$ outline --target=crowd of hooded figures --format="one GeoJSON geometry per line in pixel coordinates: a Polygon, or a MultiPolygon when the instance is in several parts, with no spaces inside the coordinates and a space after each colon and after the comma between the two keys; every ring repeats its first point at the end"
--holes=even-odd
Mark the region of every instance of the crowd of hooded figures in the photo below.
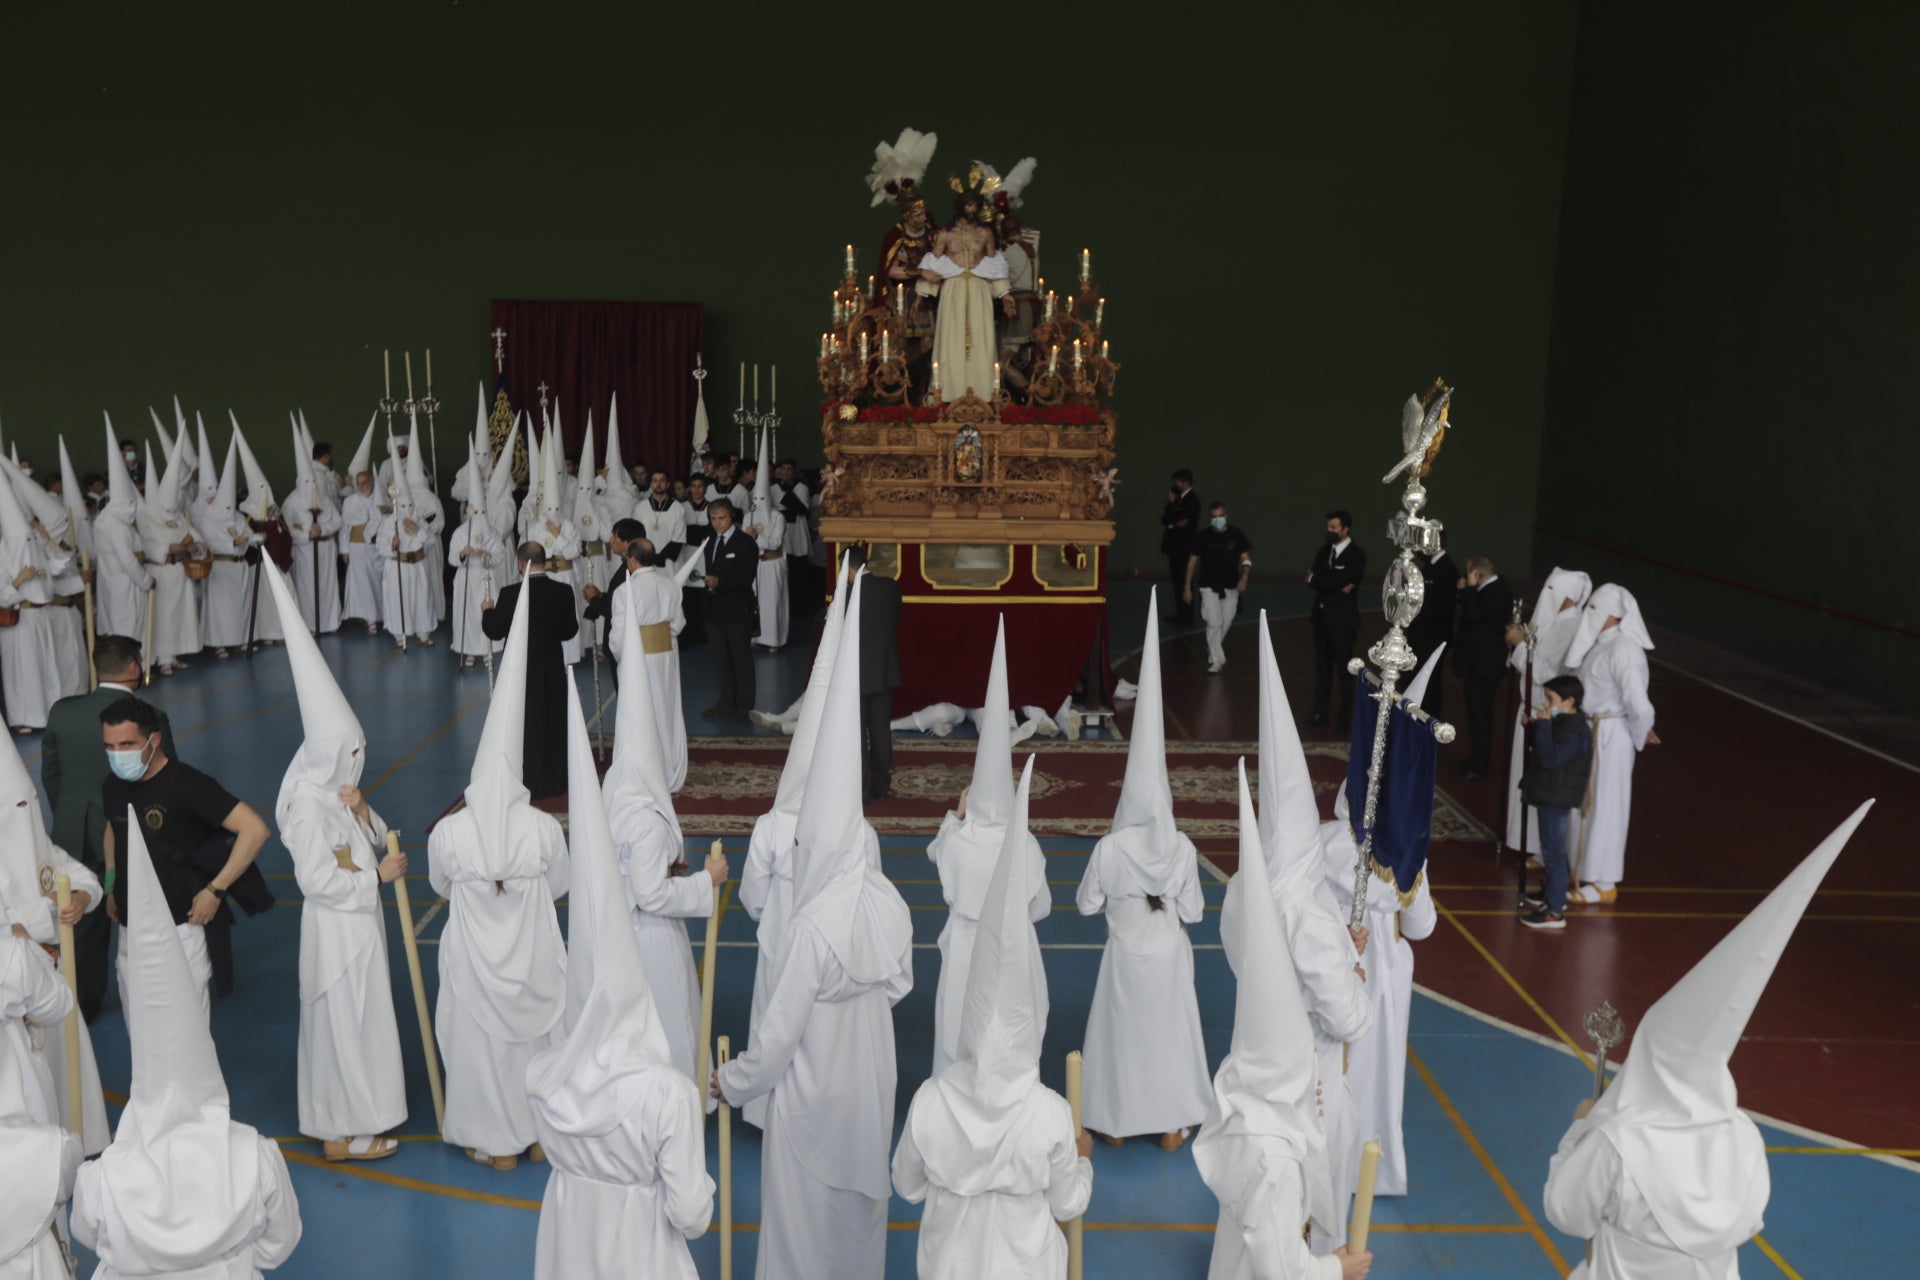
{"type": "MultiPolygon", "coordinates": [[[[537,1229],[538,1277],[695,1276],[688,1243],[710,1228],[715,1186],[707,1172],[705,1115],[735,1105],[761,1132],[760,1280],[882,1277],[891,1193],[923,1206],[916,1256],[921,1277],[1065,1277],[1070,1246],[1059,1225],[1085,1213],[1094,1193],[1091,1142],[1153,1135],[1170,1152],[1185,1146],[1220,1205],[1209,1277],[1364,1277],[1373,1255],[1345,1243],[1365,1135],[1381,1136],[1378,1194],[1405,1194],[1408,1161],[1399,1129],[1414,941],[1434,926],[1424,878],[1411,898],[1370,880],[1360,929],[1347,925],[1356,848],[1343,809],[1323,823],[1262,615],[1257,813],[1243,759],[1239,771],[1239,867],[1226,892],[1221,934],[1237,982],[1230,1052],[1209,1077],[1188,930],[1204,911],[1195,849],[1175,825],[1163,737],[1158,631],[1151,601],[1124,779],[1112,829],[1092,850],[1076,906],[1109,926],[1085,1033],[1082,1115],[1039,1079],[1049,999],[1036,926],[1054,907],[1028,816],[1034,758],[1013,770],[1004,627],[995,642],[972,781],[928,848],[946,900],[931,1068],[893,1139],[898,1064],[892,1009],[912,988],[912,928],[860,804],[859,618],[863,579],[842,565],[773,807],[756,822],[739,889],[760,941],[744,1050],[699,1080],[700,1000],[686,922],[714,912],[729,866],[717,853],[688,875],[644,646],[621,644],[613,765],[600,780],[575,682],[566,681],[568,830],[533,804],[522,780],[529,592],[519,595],[463,806],[431,831],[427,874],[448,905],[433,1026],[446,1072],[441,1139],[496,1169],[534,1158],[551,1166],[537,1229]],[[563,938],[554,904],[565,895],[572,924],[563,938]]],[[[61,1027],[73,998],[47,958],[58,932],[41,876],[65,875],[97,905],[100,882],[48,840],[23,763],[0,752],[10,830],[0,842],[0,899],[13,930],[0,943],[0,1275],[70,1276],[69,1239],[95,1251],[99,1276],[251,1276],[282,1263],[301,1241],[300,1214],[279,1146],[232,1117],[203,1002],[136,821],[128,821],[126,1011],[133,1069],[130,1097],[109,1142],[88,1032],[80,1027],[82,1099],[71,1098],[61,1027]]],[[[1729,1276],[1769,1197],[1763,1146],[1738,1104],[1727,1060],[1800,913],[1867,807],[1863,806],[1645,1015],[1617,1081],[1598,1103],[1584,1102],[1554,1157],[1544,1196],[1549,1220],[1594,1242],[1583,1274],[1599,1277],[1729,1276]]],[[[303,898],[299,960],[298,1127],[333,1161],[389,1157],[407,1110],[380,892],[408,866],[359,788],[367,738],[303,621],[299,577],[272,570],[264,594],[287,648],[304,730],[274,810],[303,898]]],[[[631,593],[610,625],[638,626],[631,593]]]]}

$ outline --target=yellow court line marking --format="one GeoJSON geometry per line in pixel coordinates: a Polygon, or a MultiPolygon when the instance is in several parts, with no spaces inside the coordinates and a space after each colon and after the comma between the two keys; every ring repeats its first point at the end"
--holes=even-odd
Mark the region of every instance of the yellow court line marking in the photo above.
{"type": "Polygon", "coordinates": [[[1568,1276],[1570,1268],[1554,1242],[1530,1211],[1417,1052],[1410,1045],[1406,1051],[1407,1061],[1419,1074],[1442,1109],[1521,1221],[1521,1227],[1537,1241],[1562,1278],[1568,1276]]]}
{"type": "Polygon", "coordinates": [[[507,1196],[424,1181],[368,1167],[367,1162],[330,1162],[315,1153],[284,1149],[282,1155],[289,1161],[392,1186],[500,1207],[537,1211],[542,1207],[539,1201],[507,1196]]]}
{"type": "Polygon", "coordinates": [[[392,765],[371,784],[362,788],[363,796],[370,795],[381,787],[425,749],[456,724],[475,707],[488,700],[489,695],[483,693],[473,699],[392,765]]]}
{"type": "Polygon", "coordinates": [[[1438,913],[1450,922],[1454,927],[1485,960],[1554,1035],[1571,1048],[1578,1058],[1591,1070],[1594,1062],[1587,1053],[1513,976],[1465,925],[1460,922],[1455,912],[1436,901],[1434,905],[1438,913]]]}
{"type": "Polygon", "coordinates": [[[1779,1269],[1790,1280],[1804,1280],[1800,1273],[1789,1264],[1763,1236],[1756,1235],[1753,1242],[1779,1269]]]}

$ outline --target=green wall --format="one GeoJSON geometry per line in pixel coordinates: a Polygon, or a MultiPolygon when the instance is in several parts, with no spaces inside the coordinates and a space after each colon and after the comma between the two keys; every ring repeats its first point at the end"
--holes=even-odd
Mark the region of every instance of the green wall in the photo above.
{"type": "Polygon", "coordinates": [[[1631,587],[1649,619],[1909,713],[1920,712],[1915,566],[1894,554],[1920,466],[1913,415],[1915,353],[1920,351],[1920,134],[1914,127],[1913,51],[1920,46],[1920,11],[1908,6],[1771,6],[1608,4],[1583,9],[1533,566],[1572,565],[1631,587]]]}
{"type": "Polygon", "coordinates": [[[1004,168],[1028,152],[1041,162],[1024,214],[1041,231],[1049,276],[1063,280],[1080,245],[1093,246],[1120,377],[1120,571],[1157,565],[1157,516],[1168,471],[1187,464],[1263,548],[1263,573],[1303,572],[1325,506],[1352,506],[1365,543],[1382,550],[1399,401],[1440,373],[1458,384],[1457,427],[1432,489],[1457,545],[1518,560],[1529,546],[1576,13],[1572,4],[1513,4],[1191,8],[1133,18],[1125,8],[956,10],[952,24],[817,8],[704,7],[694,19],[631,6],[445,4],[284,13],[255,5],[216,19],[142,7],[2,18],[7,261],[0,291],[0,412],[8,436],[47,466],[54,432],[65,431],[83,469],[99,464],[99,411],[129,431],[175,392],[214,422],[231,406],[282,473],[285,410],[301,404],[318,432],[350,448],[377,398],[380,349],[431,348],[451,430],[471,422],[473,384],[487,373],[489,297],[617,297],[706,302],[719,416],[732,408],[728,371],[739,358],[781,365],[795,444],[811,423],[810,365],[846,240],[867,260],[889,222],[862,185],[875,142],[909,124],[941,133],[932,186],[980,155],[1004,168]]]}

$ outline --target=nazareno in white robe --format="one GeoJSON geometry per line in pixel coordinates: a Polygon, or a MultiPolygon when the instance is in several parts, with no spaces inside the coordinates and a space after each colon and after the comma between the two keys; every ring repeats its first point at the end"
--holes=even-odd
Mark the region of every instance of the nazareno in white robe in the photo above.
{"type": "Polygon", "coordinates": [[[345,594],[342,610],[343,616],[374,624],[382,622],[382,602],[381,563],[370,537],[380,517],[378,502],[372,494],[362,494],[355,490],[346,494],[341,503],[341,525],[336,544],[340,553],[346,557],[345,594]]]}
{"type": "Polygon", "coordinates": [[[448,543],[448,562],[455,570],[450,602],[452,623],[451,646],[462,656],[480,657],[490,649],[497,654],[504,648],[505,640],[489,641],[481,629],[483,606],[489,599],[497,599],[503,580],[499,564],[510,555],[491,524],[483,518],[466,520],[455,529],[448,543]],[[469,544],[478,549],[481,554],[462,558],[469,544]]]}
{"type": "Polygon", "coordinates": [[[955,1117],[938,1081],[930,1081],[915,1094],[891,1168],[896,1189],[908,1202],[925,1202],[917,1251],[919,1280],[1065,1280],[1069,1253],[1058,1223],[1080,1216],[1091,1198],[1092,1162],[1078,1155],[1071,1109],[1066,1099],[1035,1081],[994,1149],[984,1154],[968,1136],[966,1122],[955,1117]]]}
{"type": "Polygon", "coordinates": [[[519,1155],[536,1141],[527,1091],[528,1065],[534,1054],[564,1039],[565,954],[554,902],[569,885],[569,854],[557,820],[525,802],[508,809],[504,842],[520,875],[502,880],[502,890],[476,870],[472,861],[480,846],[479,815],[469,808],[450,814],[434,826],[429,838],[429,876],[434,890],[449,901],[448,918],[439,945],[439,985],[434,1021],[442,1062],[446,1063],[444,1141],[491,1156],[519,1155]]]}
{"type": "Polygon", "coordinates": [[[1622,628],[1603,630],[1575,673],[1585,686],[1580,710],[1595,721],[1592,791],[1593,805],[1578,844],[1569,844],[1573,875],[1581,882],[1616,884],[1624,879],[1624,859],[1630,820],[1633,771],[1637,754],[1644,748],[1655,723],[1654,709],[1648,698],[1649,670],[1645,652],[1622,628]]]}
{"type": "Polygon", "coordinates": [[[1207,1280],[1339,1280],[1342,1270],[1339,1258],[1311,1254],[1301,1234],[1308,1217],[1307,1196],[1298,1160],[1282,1140],[1242,1135],[1222,1146],[1222,1153],[1231,1152],[1227,1174],[1208,1183],[1221,1204],[1207,1280]]]}
{"type": "MultiPolygon", "coordinates": [[[[932,1074],[937,1075],[958,1058],[961,1022],[974,939],[981,907],[1005,836],[1005,825],[958,818],[949,810],[926,853],[938,871],[949,914],[938,939],[941,961],[935,999],[932,1074]]],[[[1028,918],[1037,924],[1047,918],[1053,906],[1047,881],[1044,855],[1037,841],[1028,835],[1029,881],[1034,887],[1028,918]]],[[[1038,1018],[1044,1025],[1049,1007],[1044,972],[1036,973],[1034,1000],[1038,1018]]]]}
{"type": "Polygon", "coordinates": [[[302,1227],[297,1200],[280,1147],[267,1137],[255,1135],[258,1149],[253,1230],[242,1243],[215,1258],[208,1258],[190,1271],[158,1270],[143,1255],[140,1242],[130,1235],[105,1183],[102,1163],[94,1160],[82,1166],[75,1179],[71,1220],[74,1237],[93,1250],[101,1261],[92,1274],[94,1280],[118,1280],[159,1275],[186,1275],[198,1280],[259,1280],[261,1272],[279,1267],[290,1257],[301,1237],[302,1227]]]}
{"type": "Polygon", "coordinates": [[[615,837],[620,868],[632,907],[632,925],[656,1009],[669,1045],[672,1064],[692,1080],[696,1067],[700,1000],[694,959],[684,919],[711,916],[714,903],[713,881],[702,869],[686,875],[672,875],[670,866],[687,858],[679,831],[652,806],[628,796],[613,796],[607,815],[615,837]]]}
{"type": "MultiPolygon", "coordinates": [[[[1575,606],[1552,615],[1541,630],[1535,644],[1530,705],[1537,710],[1545,707],[1544,681],[1567,673],[1566,661],[1568,649],[1578,628],[1583,611],[1575,606]]],[[[1525,763],[1525,735],[1520,721],[1526,709],[1516,708],[1510,756],[1510,767],[1506,814],[1506,846],[1536,856],[1541,852],[1538,819],[1521,801],[1519,787],[1525,763]]],[[[1566,846],[1570,860],[1578,848],[1582,819],[1580,809],[1570,811],[1566,846]]],[[[1518,645],[1510,652],[1508,664],[1523,681],[1527,670],[1526,645],[1518,645]]]]}
{"type": "MultiPolygon", "coordinates": [[[[783,812],[777,806],[756,818],[741,876],[737,899],[756,924],[755,978],[751,999],[748,1044],[754,1041],[767,1002],[771,998],[778,951],[792,916],[794,893],[792,855],[798,813],[783,812]]],[[[745,1102],[740,1108],[743,1120],[764,1130],[768,1103],[766,1094],[745,1102]]]]}
{"type": "MultiPolygon", "coordinates": [[[[1355,1133],[1361,1143],[1376,1136],[1383,1147],[1375,1187],[1376,1196],[1407,1195],[1408,1175],[1403,1126],[1404,1088],[1415,957],[1410,942],[1428,938],[1436,925],[1437,915],[1425,876],[1420,877],[1411,904],[1402,909],[1397,889],[1374,874],[1368,878],[1366,925],[1370,933],[1368,950],[1360,960],[1368,975],[1366,982],[1373,1009],[1370,1029],[1347,1046],[1347,1089],[1354,1107],[1355,1133]]],[[[1351,899],[1356,851],[1346,822],[1336,821],[1321,826],[1328,886],[1345,911],[1351,899]]]]}
{"type": "Polygon", "coordinates": [[[282,805],[280,836],[292,855],[296,880],[304,899],[300,920],[298,1106],[300,1132],[310,1137],[336,1141],[382,1134],[406,1121],[407,1104],[377,871],[387,827],[375,813],[369,829],[339,804],[304,795],[282,805]]]}
{"type": "Polygon", "coordinates": [[[1155,825],[1126,827],[1097,842],[1077,894],[1077,908],[1085,917],[1105,913],[1108,930],[1085,1034],[1082,1120],[1086,1128],[1114,1137],[1169,1133],[1200,1124],[1207,1114],[1213,1095],[1199,1018],[1192,945],[1184,926],[1203,919],[1204,907],[1194,847],[1186,835],[1176,833],[1178,869],[1158,912],[1152,909],[1128,870],[1122,842],[1150,838],[1155,825]]]}
{"type": "Polygon", "coordinates": [[[143,506],[137,514],[135,522],[143,554],[155,588],[153,596],[152,643],[151,660],[155,666],[171,664],[178,658],[192,655],[202,649],[197,602],[183,563],[165,563],[171,545],[192,536],[192,525],[179,512],[162,512],[151,506],[143,506]]]}
{"type": "MultiPolygon", "coordinates": [[[[544,548],[550,566],[556,558],[568,562],[569,568],[556,572],[549,566],[546,574],[549,579],[566,586],[574,593],[577,614],[585,608],[578,586],[582,576],[571,565],[581,554],[581,543],[570,520],[555,520],[561,530],[557,535],[548,529],[546,520],[537,516],[528,522],[524,536],[525,540],[537,542],[544,548]]],[[[590,629],[583,627],[573,637],[563,642],[563,658],[568,665],[577,664],[585,651],[583,638],[590,629]]]]}
{"type": "Polygon", "coordinates": [[[784,549],[786,537],[786,522],[776,509],[770,510],[755,510],[754,521],[760,530],[755,536],[758,557],[756,585],[759,628],[751,643],[777,649],[786,645],[789,627],[786,559],[784,549]]]}
{"type": "Polygon", "coordinates": [[[114,513],[110,504],[94,522],[95,550],[98,558],[96,580],[96,633],[103,635],[113,634],[138,639],[144,644],[146,593],[149,577],[148,571],[139,561],[139,543],[131,513],[114,513]]]}
{"type": "Polygon", "coordinates": [[[196,521],[196,532],[215,557],[201,593],[201,636],[208,647],[233,649],[247,643],[249,634],[248,611],[254,579],[253,569],[241,559],[252,544],[245,520],[235,514],[214,512],[196,521]]]}
{"type": "Polygon", "coordinates": [[[44,1045],[49,1036],[60,1034],[60,1024],[72,1007],[73,996],[38,943],[8,934],[0,936],[0,1119],[15,1118],[31,1123],[65,1125],[67,1118],[44,1045]]]}
{"type": "Polygon", "coordinates": [[[630,637],[620,620],[627,618],[628,598],[631,594],[635,625],[667,624],[674,642],[665,649],[645,655],[669,792],[678,792],[684,784],[689,760],[677,641],[685,625],[683,593],[668,571],[653,565],[629,575],[614,592],[610,600],[608,646],[617,661],[628,641],[639,642],[639,636],[630,637]]]}
{"type": "Polygon", "coordinates": [[[0,1170],[4,1170],[8,1195],[0,1204],[0,1280],[72,1280],[57,1230],[64,1228],[61,1211],[70,1194],[82,1157],[79,1141],[55,1124],[31,1124],[21,1117],[0,1118],[0,1170]]]}
{"type": "Polygon", "coordinates": [[[418,516],[406,517],[414,520],[416,531],[408,534],[403,527],[403,517],[397,513],[382,517],[374,532],[382,565],[382,609],[389,633],[397,639],[430,636],[436,626],[429,580],[440,573],[436,542],[418,516]],[[419,559],[404,563],[399,557],[419,555],[419,559]]]}
{"type": "Polygon", "coordinates": [[[883,1271],[887,1205],[891,1190],[889,1160],[897,1076],[891,1008],[912,989],[910,934],[891,975],[879,982],[865,984],[852,978],[813,919],[803,910],[789,925],[777,980],[750,1050],[720,1069],[723,1091],[732,1102],[770,1092],[762,1148],[762,1225],[755,1274],[757,1280],[871,1280],[883,1271]]]}
{"type": "Polygon", "coordinates": [[[293,537],[291,575],[294,597],[309,631],[315,634],[329,634],[339,629],[342,613],[337,556],[337,540],[342,518],[338,510],[324,507],[318,515],[319,539],[310,539],[309,530],[314,517],[307,511],[293,513],[298,518],[289,525],[293,537]]]}
{"type": "Polygon", "coordinates": [[[44,729],[52,705],[62,694],[60,644],[52,616],[59,606],[50,605],[53,596],[44,544],[35,545],[38,536],[30,532],[20,539],[11,538],[0,544],[0,607],[19,608],[17,624],[0,629],[0,671],[3,675],[7,725],[15,729],[44,729]],[[30,567],[37,575],[15,587],[13,579],[30,567]]]}

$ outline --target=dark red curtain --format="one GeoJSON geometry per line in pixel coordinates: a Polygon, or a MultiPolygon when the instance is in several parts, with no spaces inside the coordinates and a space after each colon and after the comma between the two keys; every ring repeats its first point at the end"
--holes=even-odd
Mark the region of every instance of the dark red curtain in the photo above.
{"type": "MultiPolygon", "coordinates": [[[[696,388],[692,373],[704,344],[704,304],[697,303],[493,300],[489,330],[505,330],[503,381],[513,406],[538,424],[541,382],[546,383],[549,403],[558,402],[567,455],[578,457],[590,408],[595,426],[597,462],[604,461],[608,407],[616,393],[623,459],[629,467],[639,462],[675,473],[686,470],[690,459],[696,388]]],[[[487,337],[487,367],[494,368],[494,338],[487,337]]]]}

